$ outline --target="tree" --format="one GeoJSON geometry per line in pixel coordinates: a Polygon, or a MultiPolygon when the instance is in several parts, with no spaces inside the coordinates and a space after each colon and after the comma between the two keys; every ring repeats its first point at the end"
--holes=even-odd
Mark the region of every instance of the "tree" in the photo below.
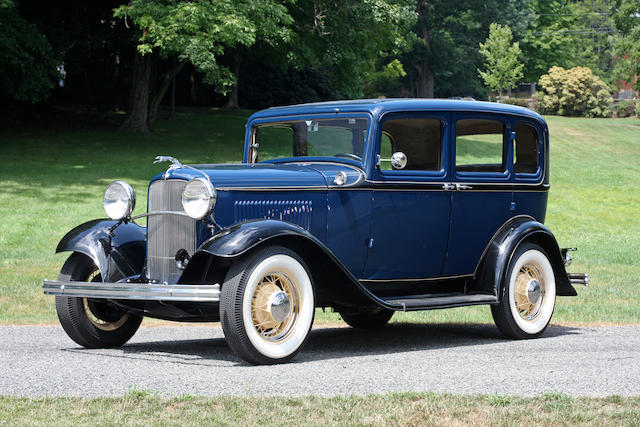
{"type": "Polygon", "coordinates": [[[614,68],[614,76],[620,80],[624,80],[634,86],[635,90],[640,90],[640,79],[637,78],[640,74],[640,1],[636,0],[616,0],[614,7],[614,19],[616,27],[621,33],[621,37],[617,39],[614,48],[615,59],[614,68]]]}
{"type": "Polygon", "coordinates": [[[610,0],[580,0],[574,1],[558,0],[534,1],[532,5],[535,17],[529,30],[521,40],[522,58],[526,64],[524,79],[528,82],[535,82],[553,66],[568,68],[579,66],[587,66],[606,80],[610,80],[612,44],[616,37],[610,12],[610,0]]]}
{"type": "Polygon", "coordinates": [[[459,0],[455,1],[441,0],[416,0],[415,9],[419,19],[413,31],[418,40],[411,51],[403,56],[402,60],[408,75],[406,79],[411,88],[412,93],[419,97],[466,95],[480,96],[486,91],[477,77],[476,69],[483,62],[478,50],[478,43],[486,38],[490,23],[495,22],[510,25],[516,36],[523,36],[533,18],[533,12],[530,6],[531,0],[459,0]]]}
{"type": "Polygon", "coordinates": [[[39,32],[37,28],[25,20],[18,12],[11,2],[7,0],[1,0],[0,5],[0,73],[2,80],[0,91],[14,100],[35,103],[42,101],[48,98],[54,86],[56,77],[56,63],[52,48],[45,37],[39,32]]]}
{"type": "Polygon", "coordinates": [[[114,11],[114,16],[132,21],[138,29],[138,43],[134,66],[129,115],[122,127],[131,131],[145,133],[149,131],[156,119],[159,106],[174,77],[187,63],[191,63],[197,70],[203,73],[205,83],[215,86],[220,93],[227,93],[235,84],[234,75],[228,67],[220,63],[219,58],[229,49],[253,45],[258,37],[277,39],[286,37],[291,19],[285,6],[275,0],[203,0],[195,2],[185,2],[177,0],[133,0],[114,11]],[[152,69],[156,58],[166,59],[175,56],[178,62],[164,74],[158,88],[152,93],[152,69]]]}
{"type": "Polygon", "coordinates": [[[480,52],[486,59],[485,65],[486,71],[478,69],[478,73],[488,87],[498,91],[500,97],[502,97],[503,90],[514,86],[523,76],[523,69],[524,65],[518,60],[521,53],[518,41],[512,43],[513,37],[512,30],[508,27],[493,22],[490,26],[490,32],[488,37],[484,43],[480,43],[480,52]]]}
{"type": "Polygon", "coordinates": [[[289,4],[290,13],[294,20],[292,36],[289,43],[282,52],[295,69],[312,68],[322,70],[328,74],[333,88],[342,97],[362,97],[364,82],[378,68],[380,58],[385,58],[387,64],[397,60],[404,50],[410,47],[415,37],[410,33],[417,17],[413,9],[413,0],[347,0],[337,3],[332,0],[300,0],[289,4]]]}

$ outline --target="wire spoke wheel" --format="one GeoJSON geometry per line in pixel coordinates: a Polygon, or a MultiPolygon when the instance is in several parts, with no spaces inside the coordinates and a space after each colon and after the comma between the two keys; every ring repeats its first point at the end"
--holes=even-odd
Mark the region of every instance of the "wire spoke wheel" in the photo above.
{"type": "MultiPolygon", "coordinates": [[[[69,337],[78,344],[87,348],[96,348],[119,347],[126,343],[135,333],[139,327],[142,320],[141,316],[129,313],[124,309],[106,300],[89,298],[62,296],[56,296],[56,309],[61,325],[69,337]]],[[[79,253],[73,253],[63,265],[59,278],[62,282],[73,281],[102,282],[102,276],[96,264],[87,256],[79,253]]]]}
{"type": "Polygon", "coordinates": [[[272,246],[257,251],[232,266],[227,274],[221,291],[220,316],[225,338],[232,349],[242,359],[253,364],[270,364],[286,362],[295,356],[306,340],[312,325],[315,309],[314,293],[310,275],[303,260],[294,252],[284,247],[272,246]]]}
{"type": "Polygon", "coordinates": [[[515,251],[507,274],[504,279],[503,286],[504,291],[500,304],[491,307],[492,314],[498,328],[507,336],[513,338],[532,338],[538,336],[545,330],[549,323],[555,307],[556,289],[554,271],[546,254],[542,248],[535,244],[525,243],[515,251]]]}

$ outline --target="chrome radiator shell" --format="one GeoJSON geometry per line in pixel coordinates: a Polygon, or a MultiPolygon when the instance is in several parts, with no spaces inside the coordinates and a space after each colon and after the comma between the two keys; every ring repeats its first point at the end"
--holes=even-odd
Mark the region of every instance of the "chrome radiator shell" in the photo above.
{"type": "MultiPolygon", "coordinates": [[[[176,283],[183,272],[176,267],[175,256],[179,249],[186,249],[189,254],[193,254],[196,248],[196,221],[188,216],[176,215],[149,215],[147,219],[147,274],[149,279],[169,283],[176,283]]],[[[154,181],[149,188],[148,203],[148,210],[150,214],[161,211],[184,212],[181,201],[182,193],[188,181],[170,179],[154,181]]]]}

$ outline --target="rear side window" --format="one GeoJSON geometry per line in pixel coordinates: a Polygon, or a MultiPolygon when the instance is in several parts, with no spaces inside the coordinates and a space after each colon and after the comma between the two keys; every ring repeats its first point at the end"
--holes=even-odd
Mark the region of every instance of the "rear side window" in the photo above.
{"type": "MultiPolygon", "coordinates": [[[[428,118],[403,118],[387,120],[383,123],[380,154],[382,158],[389,158],[393,152],[403,152],[407,158],[407,166],[402,170],[427,171],[438,171],[442,169],[442,147],[444,123],[440,119],[428,118]]],[[[391,169],[390,163],[384,162],[379,166],[383,169],[391,169]]]]}
{"type": "Polygon", "coordinates": [[[463,172],[495,172],[500,173],[506,171],[506,139],[505,124],[499,120],[476,119],[463,119],[456,122],[456,170],[463,172]]]}
{"type": "Polygon", "coordinates": [[[539,162],[539,137],[537,129],[529,124],[519,123],[515,127],[515,145],[514,172],[518,174],[532,174],[538,172],[539,162]]]}

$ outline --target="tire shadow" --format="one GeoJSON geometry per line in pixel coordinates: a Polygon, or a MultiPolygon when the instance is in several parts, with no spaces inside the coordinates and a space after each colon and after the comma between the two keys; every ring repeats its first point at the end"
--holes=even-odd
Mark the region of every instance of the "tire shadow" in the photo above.
{"type": "MultiPolygon", "coordinates": [[[[383,328],[367,330],[344,327],[320,327],[312,330],[304,348],[290,363],[300,363],[368,355],[379,355],[447,348],[464,348],[511,341],[500,334],[493,324],[428,324],[392,323],[383,328]]],[[[117,349],[102,349],[94,350],[79,348],[68,348],[63,351],[109,357],[191,365],[217,366],[222,365],[249,365],[239,360],[229,347],[224,338],[214,338],[134,342],[117,349]]],[[[551,325],[538,340],[580,333],[580,328],[565,326],[551,325]]]]}

